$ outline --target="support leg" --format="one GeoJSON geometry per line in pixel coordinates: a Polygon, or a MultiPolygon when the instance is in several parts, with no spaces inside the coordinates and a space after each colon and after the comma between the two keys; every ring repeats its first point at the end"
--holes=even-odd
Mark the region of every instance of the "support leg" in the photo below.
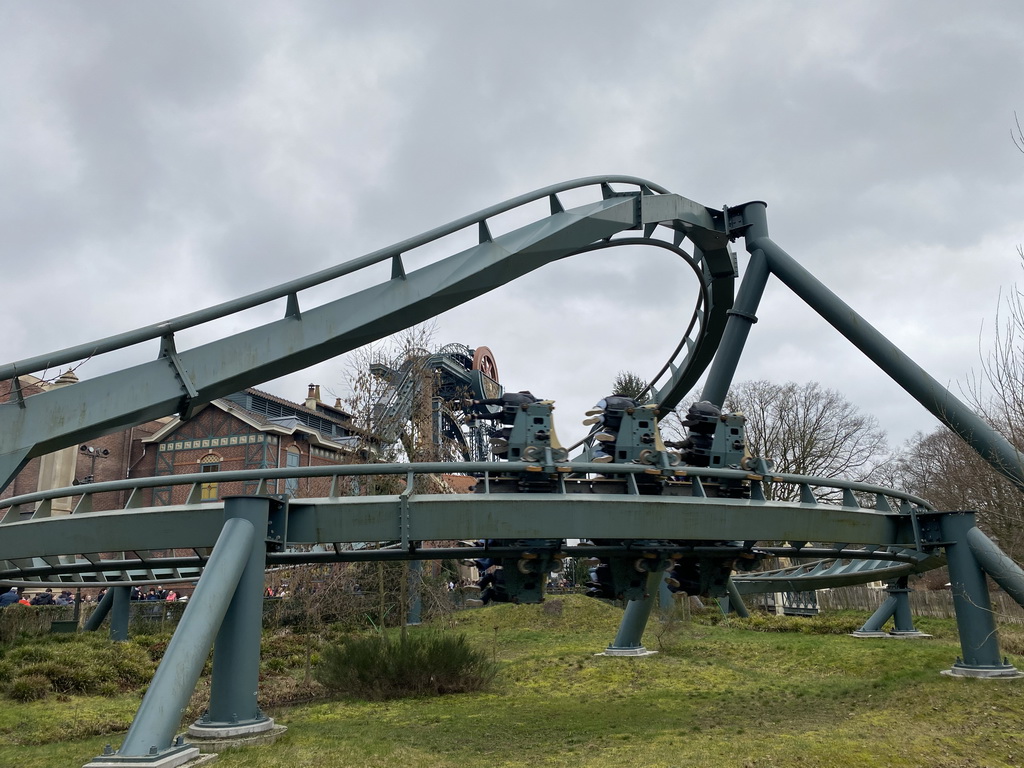
{"type": "Polygon", "coordinates": [[[214,645],[210,703],[207,713],[189,728],[188,735],[194,739],[213,739],[236,738],[273,730],[275,722],[260,710],[257,700],[266,554],[266,535],[271,504],[277,502],[269,497],[229,497],[225,499],[225,516],[226,520],[239,519],[249,522],[256,532],[236,589],[226,612],[214,645]]]}
{"type": "Polygon", "coordinates": [[[984,572],[970,549],[968,532],[975,527],[974,513],[962,512],[944,515],[941,519],[941,530],[944,541],[956,542],[946,546],[947,561],[955,610],[963,657],[943,673],[954,676],[992,678],[1021,677],[1021,673],[1000,657],[996,627],[984,572]]]}
{"type": "Polygon", "coordinates": [[[84,631],[97,631],[110,611],[114,601],[114,588],[108,588],[102,598],[88,618],[84,627],[84,631]]]}
{"type": "Polygon", "coordinates": [[[891,594],[859,629],[852,633],[854,637],[880,637],[889,635],[882,628],[893,616],[896,609],[896,598],[891,594]]]}
{"type": "Polygon", "coordinates": [[[423,567],[423,562],[418,560],[414,560],[409,562],[409,577],[408,581],[409,603],[407,618],[407,625],[412,626],[416,626],[420,624],[422,620],[422,591],[423,581],[422,577],[423,567]]]}
{"type": "Polygon", "coordinates": [[[727,589],[730,609],[734,611],[742,618],[749,618],[750,614],[745,604],[739,591],[731,577],[727,580],[727,589]]]}
{"type": "Polygon", "coordinates": [[[616,656],[640,656],[649,655],[656,652],[647,650],[642,644],[642,636],[648,620],[655,604],[658,591],[658,585],[665,575],[659,571],[648,574],[644,599],[628,601],[615,641],[605,650],[603,655],[616,656]]]}
{"type": "Polygon", "coordinates": [[[199,749],[184,744],[180,736],[174,739],[181,717],[198,680],[215,635],[224,617],[256,538],[254,527],[246,519],[227,520],[192,597],[172,638],[121,747],[116,753],[109,748],[85,768],[153,768],[174,768],[199,757],[199,749]]]}
{"type": "Polygon", "coordinates": [[[127,641],[130,618],[130,607],[131,587],[121,586],[109,589],[114,593],[110,629],[110,640],[117,642],[127,641]]]}
{"type": "Polygon", "coordinates": [[[895,598],[896,604],[893,616],[894,620],[892,635],[902,637],[927,637],[930,636],[917,630],[914,625],[909,596],[912,590],[908,587],[908,578],[904,576],[897,579],[894,583],[890,584],[888,589],[890,596],[895,598]]]}
{"type": "Polygon", "coordinates": [[[926,638],[931,636],[917,630],[914,625],[909,596],[911,590],[908,585],[908,578],[904,576],[889,582],[887,589],[889,596],[860,629],[851,634],[856,637],[913,638],[926,638]],[[894,619],[893,631],[884,632],[883,627],[889,619],[894,619]]]}

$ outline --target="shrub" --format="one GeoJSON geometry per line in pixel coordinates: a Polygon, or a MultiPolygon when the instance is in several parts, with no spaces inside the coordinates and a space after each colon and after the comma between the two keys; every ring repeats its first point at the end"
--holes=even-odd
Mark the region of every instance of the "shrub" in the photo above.
{"type": "MultiPolygon", "coordinates": [[[[155,668],[146,651],[132,643],[112,643],[103,637],[92,635],[54,635],[34,640],[10,651],[0,665],[0,678],[17,679],[28,676],[41,676],[48,680],[48,689],[63,694],[97,694],[109,696],[145,685],[151,678],[155,668]]],[[[13,696],[9,687],[7,693],[13,696]]]]}
{"type": "Polygon", "coordinates": [[[484,652],[471,647],[464,636],[433,632],[419,632],[397,639],[385,634],[345,639],[338,645],[330,645],[324,648],[315,672],[315,679],[326,688],[340,694],[374,701],[396,698],[476,691],[486,689],[494,679],[498,668],[484,652]]]}
{"type": "Polygon", "coordinates": [[[63,693],[92,693],[101,681],[98,671],[93,663],[69,663],[62,661],[45,661],[27,665],[22,668],[23,676],[34,677],[43,677],[47,679],[53,690],[63,693]]]}
{"type": "Polygon", "coordinates": [[[51,682],[46,676],[37,674],[30,674],[18,677],[12,683],[8,692],[9,697],[17,701],[25,702],[43,699],[51,692],[51,682]]]}

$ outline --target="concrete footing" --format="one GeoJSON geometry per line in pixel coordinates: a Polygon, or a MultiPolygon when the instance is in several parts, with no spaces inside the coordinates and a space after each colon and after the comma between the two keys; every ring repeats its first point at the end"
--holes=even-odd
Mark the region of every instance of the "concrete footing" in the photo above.
{"type": "Polygon", "coordinates": [[[261,724],[258,730],[250,727],[214,728],[195,725],[191,726],[185,739],[188,744],[197,748],[204,753],[214,753],[226,748],[233,747],[255,746],[272,744],[288,730],[286,726],[275,724],[271,718],[261,724]]]}
{"type": "Polygon", "coordinates": [[[214,754],[202,754],[201,750],[193,746],[184,746],[159,755],[145,756],[120,756],[116,754],[102,755],[87,763],[83,768],[192,768],[213,762],[218,757],[214,754]]]}
{"type": "Polygon", "coordinates": [[[649,650],[642,646],[636,647],[629,647],[623,648],[609,647],[604,651],[594,655],[598,656],[642,657],[656,654],[658,652],[649,650]]]}
{"type": "Polygon", "coordinates": [[[941,671],[942,675],[953,677],[1001,680],[1014,680],[1024,678],[1024,673],[1009,665],[994,668],[988,667],[982,667],[978,668],[959,665],[954,665],[951,669],[941,671]]]}

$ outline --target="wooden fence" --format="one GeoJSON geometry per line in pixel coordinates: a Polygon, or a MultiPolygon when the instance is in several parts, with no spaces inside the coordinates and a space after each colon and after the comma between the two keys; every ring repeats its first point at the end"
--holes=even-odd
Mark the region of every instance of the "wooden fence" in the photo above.
{"type": "MultiPolygon", "coordinates": [[[[822,610],[859,610],[874,611],[889,595],[885,589],[870,588],[865,585],[860,585],[817,591],[818,606],[822,610]]],[[[913,615],[944,618],[955,618],[952,595],[950,590],[918,590],[910,592],[910,602],[913,615]]],[[[999,622],[1024,624],[1024,609],[1003,591],[990,593],[992,607],[999,622]]]]}

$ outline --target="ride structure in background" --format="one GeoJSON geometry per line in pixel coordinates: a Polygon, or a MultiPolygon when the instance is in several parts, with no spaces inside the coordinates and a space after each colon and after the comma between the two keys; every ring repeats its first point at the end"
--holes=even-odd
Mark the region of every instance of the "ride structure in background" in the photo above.
{"type": "MultiPolygon", "coordinates": [[[[657,417],[676,407],[706,372],[702,396],[714,409],[722,406],[770,274],[780,279],[999,470],[1024,489],[1023,457],[1013,447],[797,264],[768,237],[765,203],[710,209],[639,178],[598,177],[555,185],[490,208],[367,256],[244,298],[124,334],[0,367],[0,379],[13,380],[12,398],[0,406],[0,488],[30,459],[142,421],[176,413],[186,420],[204,403],[347,351],[423,321],[554,261],[615,246],[650,246],[674,253],[697,280],[696,305],[667,364],[651,380],[651,407],[625,413],[612,442],[613,462],[593,462],[592,443],[576,458],[556,440],[549,401],[525,402],[513,416],[506,442],[508,460],[300,467],[219,473],[218,480],[254,482],[255,494],[200,503],[203,474],[100,483],[28,494],[1,501],[0,578],[8,583],[87,583],[111,585],[95,617],[125,617],[128,589],[139,573],[200,576],[194,593],[121,748],[96,758],[90,766],[179,766],[196,758],[199,750],[174,732],[211,646],[214,654],[209,712],[189,729],[192,740],[250,737],[276,728],[257,703],[263,573],[268,564],[389,559],[463,558],[480,555],[479,547],[423,548],[428,541],[481,540],[517,581],[509,585],[522,601],[543,597],[543,574],[565,554],[594,558],[608,567],[608,593],[629,600],[610,654],[641,654],[643,632],[665,572],[682,587],[728,597],[742,611],[741,592],[798,590],[899,578],[948,564],[963,652],[948,674],[977,677],[1014,677],[1020,674],[1000,655],[985,573],[1024,604],[1024,573],[975,527],[972,512],[934,510],[925,500],[874,485],[773,473],[770,463],[740,449],[742,420],[735,415],[693,414],[689,447],[676,454],[657,434],[657,417]],[[146,342],[158,342],[156,360],[25,398],[18,377],[146,342]],[[284,300],[282,319],[187,350],[177,349],[175,333],[269,302],[284,300]],[[372,286],[314,308],[300,307],[301,291],[382,264],[391,274],[372,286]],[[274,479],[330,476],[329,494],[317,499],[291,499],[264,492],[274,479]],[[415,479],[430,472],[477,477],[476,494],[419,494],[415,479]],[[406,485],[397,495],[347,496],[345,477],[398,474],[406,485]],[[729,576],[734,569],[763,554],[819,559],[799,570],[729,576]],[[476,242],[464,250],[408,270],[425,245],[468,229],[476,242]],[[144,508],[141,489],[175,483],[191,487],[185,504],[144,508]],[[548,203],[535,222],[495,235],[502,215],[548,203]],[[123,509],[91,513],[95,495],[130,491],[123,509]],[[791,483],[798,488],[798,502],[768,501],[765,483],[791,483]],[[742,238],[750,257],[736,293],[737,264],[729,243],[742,238]],[[81,496],[72,515],[52,517],[52,499],[81,496]],[[819,503],[820,488],[841,490],[841,503],[819,503]],[[353,542],[387,542],[389,549],[351,549],[353,542]],[[567,210],[561,198],[586,195],[588,201],[567,210]],[[178,551],[156,563],[147,554],[156,549],[178,551]]],[[[395,396],[381,405],[400,421],[408,388],[400,365],[379,372],[393,383],[395,396]]],[[[902,617],[898,588],[893,589],[890,613],[902,617]]],[[[488,363],[462,370],[487,372],[488,363]]]]}

